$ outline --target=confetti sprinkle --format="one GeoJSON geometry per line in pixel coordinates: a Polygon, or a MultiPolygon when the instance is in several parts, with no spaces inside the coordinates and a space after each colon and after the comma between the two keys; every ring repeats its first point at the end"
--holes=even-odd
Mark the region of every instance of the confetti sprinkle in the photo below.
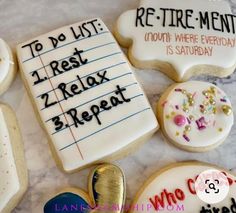
{"type": "Polygon", "coordinates": [[[176,115],[174,118],[174,122],[176,125],[181,127],[181,126],[185,125],[186,121],[186,120],[185,116],[181,115],[176,115]]]}
{"type": "Polygon", "coordinates": [[[178,88],[176,88],[175,91],[178,92],[182,92],[182,89],[178,88]]]}
{"type": "Polygon", "coordinates": [[[190,138],[186,135],[184,133],[183,138],[188,142],[190,142],[190,138]]]}
{"type": "Polygon", "coordinates": [[[227,102],[226,99],[222,98],[219,100],[222,102],[227,102]]]}

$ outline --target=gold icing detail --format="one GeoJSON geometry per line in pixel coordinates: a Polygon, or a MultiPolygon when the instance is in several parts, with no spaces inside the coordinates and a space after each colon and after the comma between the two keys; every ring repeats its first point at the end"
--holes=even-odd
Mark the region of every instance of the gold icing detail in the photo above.
{"type": "MultiPolygon", "coordinates": [[[[124,208],[120,208],[125,205],[126,189],[125,180],[124,175],[120,168],[114,165],[110,164],[102,164],[93,169],[89,176],[88,183],[88,193],[85,192],[77,188],[68,188],[62,191],[54,197],[52,198],[53,200],[56,196],[60,196],[61,194],[69,192],[77,195],[85,200],[91,208],[90,210],[86,209],[80,212],[87,213],[99,213],[103,212],[110,213],[112,212],[117,213],[122,213],[124,208]],[[106,208],[102,211],[101,208],[106,208]],[[118,208],[114,208],[115,205],[118,208]]],[[[49,199],[48,203],[51,201],[49,199]]]]}
{"type": "Polygon", "coordinates": [[[192,122],[194,120],[194,116],[192,115],[190,115],[189,118],[192,122]]]}
{"type": "Polygon", "coordinates": [[[224,113],[225,114],[228,116],[232,113],[232,108],[228,105],[223,105],[222,108],[222,110],[224,113]]]}
{"type": "Polygon", "coordinates": [[[170,119],[170,115],[166,115],[166,117],[165,115],[166,119],[170,119]]]}
{"type": "MultiPolygon", "coordinates": [[[[124,176],[121,170],[116,166],[110,164],[106,164],[104,165],[99,166],[91,173],[90,178],[90,183],[89,193],[91,194],[95,190],[96,194],[98,194],[97,201],[95,197],[94,196],[93,200],[97,206],[101,206],[99,207],[111,205],[110,207],[114,206],[115,205],[120,207],[124,204],[125,194],[125,183],[124,176]],[[93,181],[95,176],[96,180],[97,181],[93,181]]],[[[116,208],[118,209],[112,209],[112,212],[118,213],[122,212],[121,208],[116,208]]],[[[100,212],[102,212],[98,210],[100,209],[91,211],[93,213],[100,212]]]]}
{"type": "Polygon", "coordinates": [[[185,126],[185,130],[189,132],[190,130],[191,132],[191,127],[192,126],[189,125],[185,126]]]}

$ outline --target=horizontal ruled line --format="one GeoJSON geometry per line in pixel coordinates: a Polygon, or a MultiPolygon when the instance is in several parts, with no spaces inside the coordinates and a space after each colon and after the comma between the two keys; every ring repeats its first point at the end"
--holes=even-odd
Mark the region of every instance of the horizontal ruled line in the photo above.
{"type": "MultiPolygon", "coordinates": [[[[53,51],[57,49],[59,49],[65,46],[69,45],[73,43],[75,43],[79,41],[89,39],[89,38],[98,36],[104,34],[109,33],[109,31],[105,31],[105,32],[95,34],[90,36],[91,37],[87,37],[80,39],[78,39],[74,41],[68,43],[55,48],[49,50],[44,52],[40,53],[40,55],[43,55],[49,52],[53,51]]],[[[38,57],[39,56],[34,56],[36,57],[32,57],[21,62],[24,63],[28,61],[32,60],[38,57]]]]}
{"type": "MultiPolygon", "coordinates": [[[[98,72],[112,68],[126,63],[127,62],[120,62],[120,63],[107,67],[104,68],[93,72],[93,73],[88,74],[84,76],[80,77],[82,79],[94,74],[98,73],[98,72]]],[[[35,97],[37,98],[41,97],[43,94],[52,92],[54,90],[50,90],[46,92],[44,92],[44,93],[37,96],[35,97]]],[[[73,80],[65,84],[67,85],[72,83],[78,81],[78,79],[74,79],[76,80],[73,80]]]]}
{"type": "MultiPolygon", "coordinates": [[[[89,103],[93,101],[108,95],[113,93],[117,90],[114,90],[108,93],[106,93],[102,95],[88,101],[83,103],[83,104],[78,105],[74,107],[76,109],[89,103]]],[[[127,88],[134,85],[137,85],[137,82],[135,82],[130,84],[129,84],[121,88],[121,89],[123,88],[127,88]]],[[[59,114],[53,117],[64,115],[63,114],[65,113],[60,113],[62,114],[59,114]]],[[[49,119],[44,122],[46,122],[50,121],[50,120],[54,117],[50,118],[49,119]]]]}
{"type": "MultiPolygon", "coordinates": [[[[102,59],[106,58],[119,54],[123,53],[121,52],[117,52],[110,54],[93,60],[92,60],[87,63],[80,66],[79,68],[82,68],[80,67],[85,66],[92,63],[96,61],[98,61],[102,59]]],[[[47,80],[51,79],[60,75],[64,74],[68,72],[71,72],[69,71],[65,71],[65,72],[57,74],[56,76],[50,76],[47,80]]]]}
{"type": "MultiPolygon", "coordinates": [[[[57,134],[58,133],[68,128],[69,127],[71,127],[75,125],[73,124],[72,124],[67,127],[65,127],[57,131],[52,133],[51,135],[57,134]]],[[[139,94],[137,95],[136,95],[130,98],[131,100],[139,97],[143,96],[143,94],[139,94]]],[[[107,110],[103,110],[101,111],[100,112],[100,113],[104,112],[107,110]]],[[[79,121],[84,121],[84,119],[83,119],[79,121]]]]}
{"type": "Polygon", "coordinates": [[[142,110],[141,110],[126,117],[111,124],[103,128],[88,135],[80,139],[75,142],[73,142],[73,143],[66,146],[60,149],[59,151],[62,151],[77,143],[82,141],[102,131],[115,125],[128,119],[132,117],[145,111],[150,110],[150,108],[146,108],[142,110]]]}
{"type": "MultiPolygon", "coordinates": [[[[107,43],[93,47],[83,51],[83,53],[86,52],[88,52],[92,50],[100,48],[106,46],[113,44],[115,44],[115,42],[110,42],[108,43],[107,43]]],[[[69,58],[73,56],[73,54],[68,56],[67,56],[63,58],[57,60],[57,61],[61,61],[69,58]]],[[[29,74],[34,73],[32,72],[38,71],[44,68],[45,67],[41,67],[39,68],[32,70],[34,71],[29,72],[29,74]]],[[[44,66],[46,67],[51,66],[49,65],[51,64],[47,64],[47,65],[44,66]]]]}
{"type": "MultiPolygon", "coordinates": [[[[124,76],[132,74],[131,72],[127,72],[129,73],[125,73],[121,75],[110,79],[110,80],[97,85],[89,88],[86,90],[84,91],[87,91],[91,89],[96,88],[96,87],[110,82],[117,79],[124,77],[124,76]]],[[[64,97],[63,99],[62,99],[57,102],[57,104],[63,101],[65,101],[64,97]]],[[[45,109],[49,109],[47,108],[43,107],[45,108],[43,108],[39,111],[43,111],[45,109]]],[[[67,99],[72,99],[74,96],[73,97],[66,99],[69,100],[67,99]]]]}

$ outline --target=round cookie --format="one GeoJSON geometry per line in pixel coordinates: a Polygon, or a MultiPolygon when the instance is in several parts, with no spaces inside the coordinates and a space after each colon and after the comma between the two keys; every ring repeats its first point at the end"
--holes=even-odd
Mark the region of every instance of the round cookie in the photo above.
{"type": "Polygon", "coordinates": [[[5,41],[0,38],[0,94],[4,93],[9,87],[14,79],[17,69],[17,64],[12,52],[10,48],[5,41]]]}
{"type": "Polygon", "coordinates": [[[158,119],[161,125],[162,130],[167,139],[175,145],[184,150],[196,152],[202,152],[214,148],[222,143],[228,135],[234,122],[234,118],[232,108],[230,101],[226,95],[221,89],[214,85],[206,82],[194,81],[190,81],[184,83],[174,84],[163,94],[158,103],[157,110],[158,119]]]}
{"type": "MultiPolygon", "coordinates": [[[[206,163],[194,161],[175,163],[164,168],[152,175],[138,192],[130,208],[129,213],[136,213],[140,212],[149,213],[159,212],[166,213],[171,212],[198,213],[229,212],[236,212],[236,176],[230,172],[217,166],[206,163]],[[212,196],[212,193],[205,197],[204,201],[199,198],[198,190],[199,190],[197,183],[198,178],[204,171],[208,176],[204,177],[203,181],[209,178],[217,177],[216,180],[219,180],[219,184],[227,184],[228,192],[227,196],[222,196],[222,190],[219,194],[222,200],[220,202],[213,204],[208,204],[207,200],[212,196]]],[[[223,185],[218,185],[216,182],[214,188],[219,189],[224,189],[223,185]]],[[[203,188],[211,187],[206,183],[203,188]]]]}

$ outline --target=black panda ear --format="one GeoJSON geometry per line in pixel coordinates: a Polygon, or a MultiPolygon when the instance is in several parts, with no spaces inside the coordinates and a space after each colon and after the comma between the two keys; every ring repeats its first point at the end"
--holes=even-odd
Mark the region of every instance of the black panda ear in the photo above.
{"type": "Polygon", "coordinates": [[[95,170],[91,173],[90,177],[89,186],[89,190],[90,196],[96,207],[92,212],[111,212],[119,213],[123,212],[122,208],[124,205],[126,192],[126,188],[124,175],[120,168],[114,165],[108,164],[104,164],[95,168],[95,170]],[[101,211],[102,209],[100,208],[104,208],[103,211],[101,211]]]}

